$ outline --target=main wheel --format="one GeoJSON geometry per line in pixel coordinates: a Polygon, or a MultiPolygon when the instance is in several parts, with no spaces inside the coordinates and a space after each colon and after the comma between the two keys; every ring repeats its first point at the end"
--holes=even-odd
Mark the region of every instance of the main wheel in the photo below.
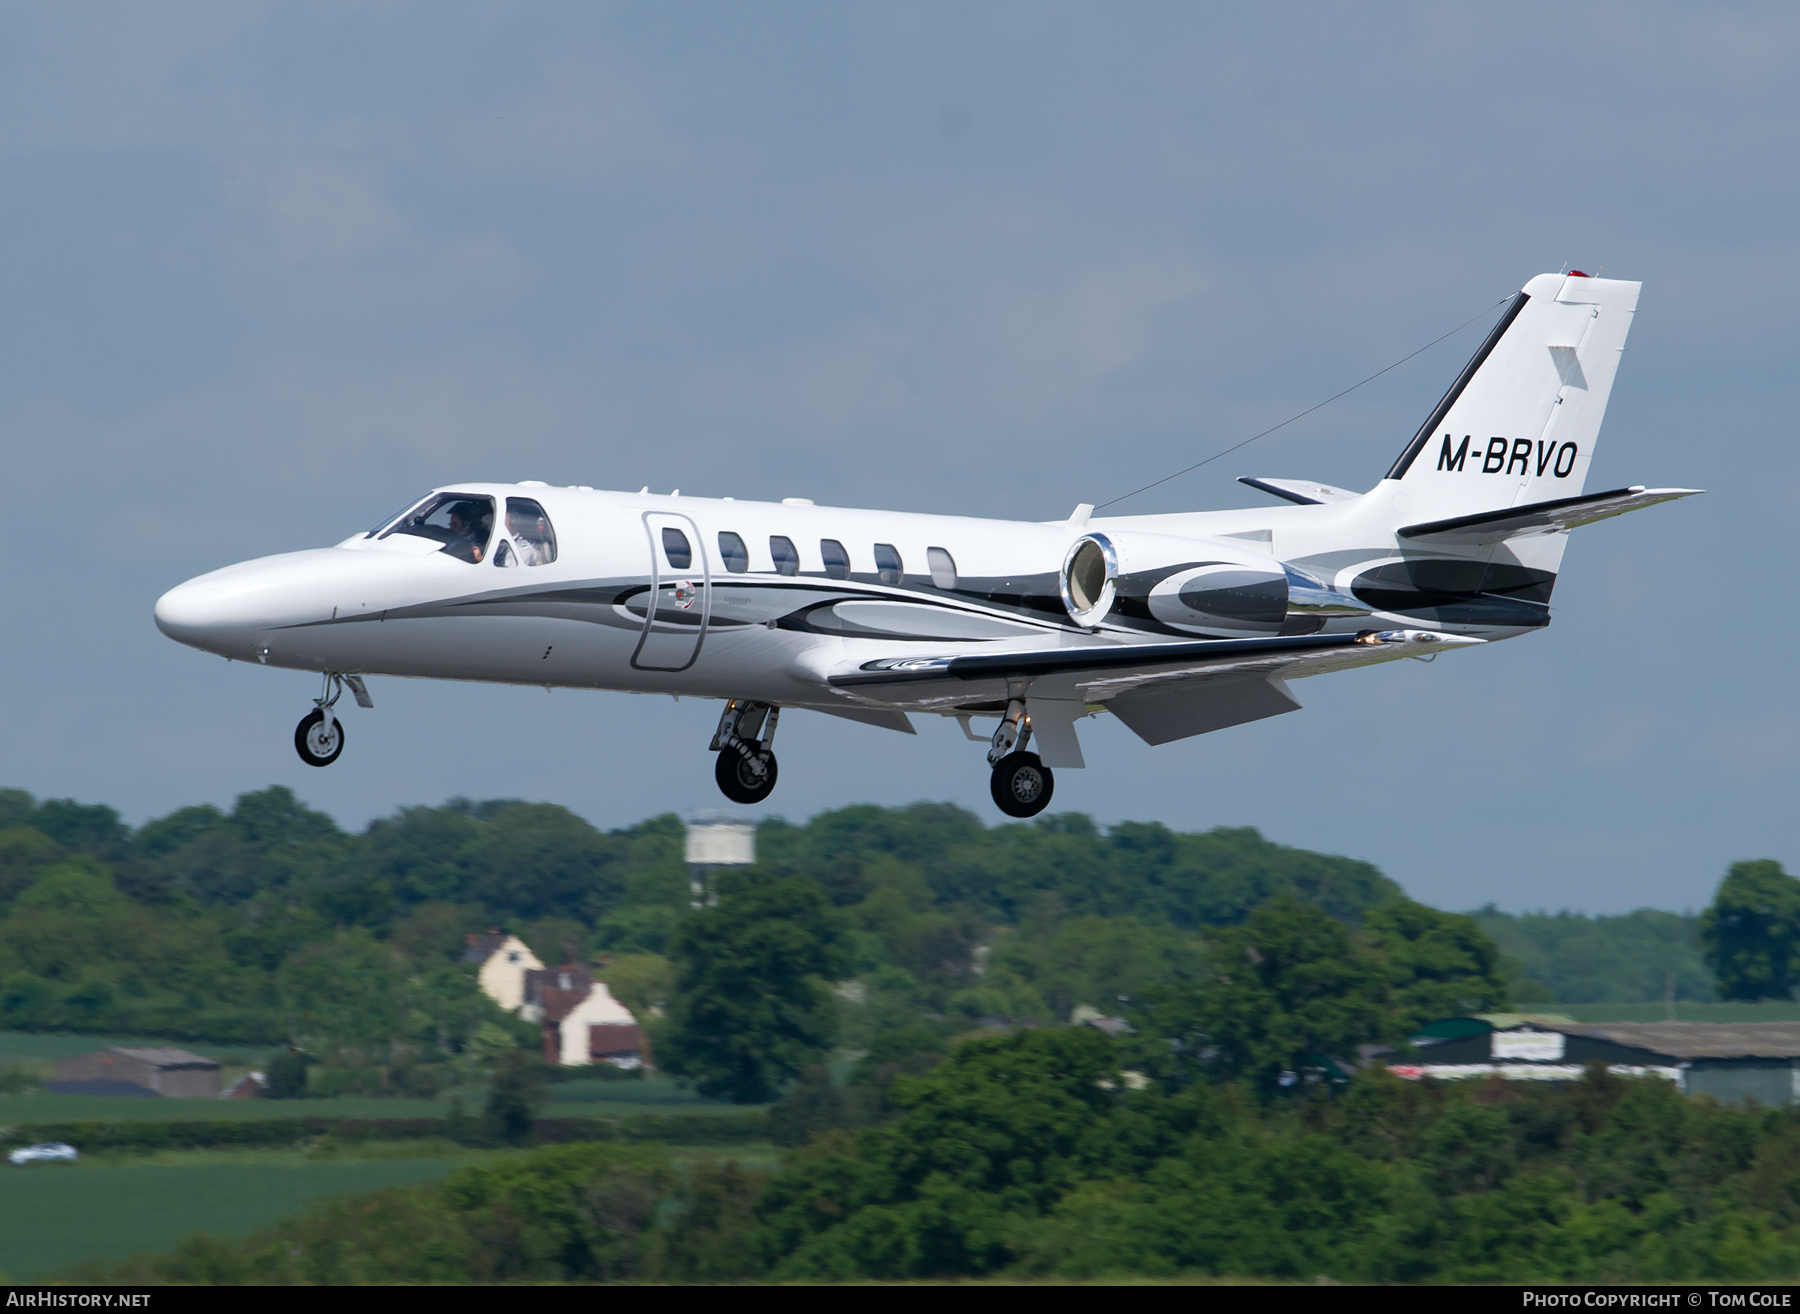
{"type": "Polygon", "coordinates": [[[766,771],[759,777],[752,771],[749,760],[733,748],[727,747],[718,752],[715,767],[716,782],[724,795],[732,802],[749,805],[762,802],[771,794],[776,784],[778,771],[776,760],[772,752],[766,752],[760,756],[766,771]]]}
{"type": "Polygon", "coordinates": [[[991,781],[991,791],[994,802],[1005,815],[1021,818],[1035,816],[1050,803],[1054,787],[1053,773],[1034,753],[1016,752],[1003,757],[993,770],[991,781]]]}
{"type": "Polygon", "coordinates": [[[302,761],[311,766],[324,767],[336,761],[343,751],[345,736],[342,721],[334,716],[329,731],[325,729],[323,712],[316,709],[300,721],[296,729],[294,740],[297,751],[302,761]]]}

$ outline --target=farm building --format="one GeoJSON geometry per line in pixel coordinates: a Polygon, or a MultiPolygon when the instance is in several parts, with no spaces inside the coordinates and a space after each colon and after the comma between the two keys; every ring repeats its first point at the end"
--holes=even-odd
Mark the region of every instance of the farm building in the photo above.
{"type": "Polygon", "coordinates": [[[1800,1103],[1800,1023],[1581,1023],[1552,1015],[1487,1015],[1445,1019],[1426,1026],[1411,1042],[1420,1053],[1415,1061],[1389,1063],[1390,1070],[1403,1077],[1451,1079],[1496,1075],[1511,1080],[1574,1081],[1590,1063],[1601,1063],[1618,1074],[1660,1077],[1677,1083],[1686,1094],[1707,1094],[1724,1101],[1751,1099],[1770,1108],[1800,1103]]]}
{"type": "Polygon", "coordinates": [[[51,1093],[104,1095],[157,1096],[176,1098],[214,1098],[220,1094],[220,1063],[175,1047],[130,1047],[114,1046],[58,1063],[56,1080],[44,1084],[51,1093]]]}

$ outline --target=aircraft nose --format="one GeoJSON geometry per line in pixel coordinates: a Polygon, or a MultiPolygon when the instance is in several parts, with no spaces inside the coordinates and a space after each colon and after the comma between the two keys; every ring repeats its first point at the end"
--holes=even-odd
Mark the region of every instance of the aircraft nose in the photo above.
{"type": "Polygon", "coordinates": [[[157,626],[168,637],[196,648],[229,656],[249,656],[254,648],[254,637],[262,623],[261,590],[253,579],[227,572],[216,572],[187,581],[165,593],[155,604],[154,615],[157,626]]]}

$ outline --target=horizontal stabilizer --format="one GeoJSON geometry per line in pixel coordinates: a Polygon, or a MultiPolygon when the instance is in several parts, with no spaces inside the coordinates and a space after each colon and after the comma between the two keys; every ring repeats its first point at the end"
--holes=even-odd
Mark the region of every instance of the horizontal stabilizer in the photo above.
{"type": "Polygon", "coordinates": [[[1294,503],[1309,505],[1329,504],[1354,499],[1362,494],[1314,481],[1240,477],[1238,482],[1294,503]]]}
{"type": "Polygon", "coordinates": [[[1651,489],[1635,486],[1618,490],[1523,505],[1406,526],[1397,531],[1401,538],[1434,542],[1475,544],[1492,543],[1515,537],[1558,532],[1656,504],[1694,495],[1704,490],[1674,489],[1651,489]]]}

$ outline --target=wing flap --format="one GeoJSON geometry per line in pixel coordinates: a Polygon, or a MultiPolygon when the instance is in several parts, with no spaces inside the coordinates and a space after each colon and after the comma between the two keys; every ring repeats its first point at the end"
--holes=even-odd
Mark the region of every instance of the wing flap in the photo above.
{"type": "Polygon", "coordinates": [[[1530,504],[1402,527],[1397,533],[1403,539],[1441,543],[1482,544],[1524,535],[1558,532],[1653,505],[1694,495],[1702,491],[1685,489],[1648,489],[1640,485],[1606,492],[1530,504]]]}
{"type": "Polygon", "coordinates": [[[1053,650],[996,652],[928,657],[882,657],[821,676],[847,696],[878,705],[936,711],[963,710],[978,703],[1001,701],[1029,688],[1032,697],[1107,703],[1140,687],[1234,679],[1293,678],[1482,643],[1476,639],[1415,629],[1361,633],[1186,642],[1086,645],[1053,650]]]}
{"type": "Polygon", "coordinates": [[[1105,706],[1146,743],[1154,746],[1298,710],[1301,706],[1279,678],[1265,678],[1253,674],[1165,682],[1132,688],[1111,698],[1105,706]]]}

